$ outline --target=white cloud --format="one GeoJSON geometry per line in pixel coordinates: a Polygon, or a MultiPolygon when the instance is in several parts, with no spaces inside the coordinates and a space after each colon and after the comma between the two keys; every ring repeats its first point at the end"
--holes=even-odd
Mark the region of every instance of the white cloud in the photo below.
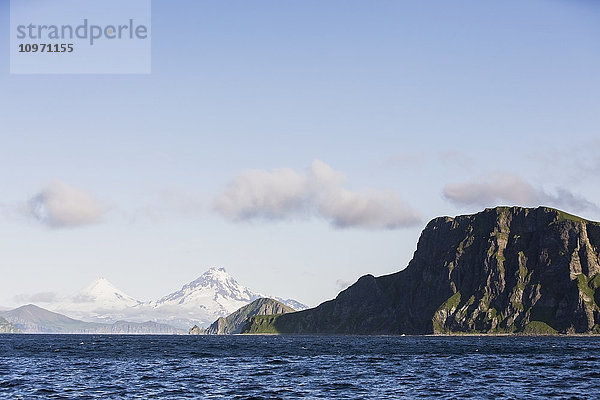
{"type": "Polygon", "coordinates": [[[225,191],[215,202],[215,209],[230,220],[248,220],[257,218],[272,219],[281,219],[306,212],[306,207],[310,193],[308,177],[302,175],[290,169],[285,168],[271,171],[257,170],[246,171],[237,176],[229,185],[225,191]]]}
{"type": "Polygon", "coordinates": [[[221,196],[216,199],[214,206],[219,213],[230,220],[239,221],[258,219],[284,219],[305,217],[316,215],[329,221],[334,226],[339,228],[394,229],[413,225],[421,221],[418,213],[400,199],[397,193],[390,191],[380,191],[370,190],[363,192],[355,192],[343,187],[347,180],[346,176],[323,162],[315,160],[307,173],[300,173],[290,169],[279,169],[271,171],[255,170],[243,172],[232,181],[221,196]]]}
{"type": "Polygon", "coordinates": [[[494,173],[471,181],[449,184],[444,187],[443,194],[450,201],[460,206],[479,206],[486,207],[504,204],[527,206],[536,206],[545,205],[564,208],[575,211],[599,209],[597,205],[563,188],[557,188],[555,194],[547,193],[543,189],[535,187],[517,175],[506,173],[494,173]]]}
{"type": "Polygon", "coordinates": [[[83,226],[98,223],[106,210],[102,204],[86,191],[70,186],[60,181],[54,181],[48,185],[40,192],[29,201],[26,207],[26,213],[31,217],[51,228],[66,228],[83,226]]]}
{"type": "Polygon", "coordinates": [[[319,160],[315,160],[311,165],[309,175],[310,181],[315,190],[326,190],[330,188],[334,188],[339,187],[346,183],[348,179],[343,173],[335,170],[325,163],[319,160]]]}
{"type": "Polygon", "coordinates": [[[419,215],[409,206],[400,199],[397,193],[390,191],[369,191],[365,193],[358,193],[342,188],[337,188],[319,196],[317,204],[319,214],[325,218],[330,220],[333,225],[340,228],[353,227],[359,227],[375,229],[394,229],[413,225],[421,220],[419,215]]]}
{"type": "Polygon", "coordinates": [[[507,203],[529,205],[537,202],[538,198],[538,193],[531,185],[519,177],[514,175],[502,173],[496,173],[476,180],[460,183],[449,184],[444,187],[444,196],[451,201],[460,205],[471,205],[486,206],[499,203],[507,203]]]}

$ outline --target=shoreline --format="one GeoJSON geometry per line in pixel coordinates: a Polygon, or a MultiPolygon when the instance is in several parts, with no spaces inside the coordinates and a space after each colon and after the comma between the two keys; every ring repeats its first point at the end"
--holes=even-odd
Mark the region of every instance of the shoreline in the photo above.
{"type": "Polygon", "coordinates": [[[451,338],[474,337],[554,337],[558,338],[581,337],[596,337],[600,338],[600,334],[596,334],[592,333],[588,334],[583,333],[571,334],[538,334],[516,333],[455,333],[414,335],[398,334],[306,334],[268,333],[244,334],[219,335],[199,334],[200,335],[161,333],[76,333],[38,332],[3,332],[0,336],[12,336],[16,335],[33,336],[37,335],[58,336],[163,336],[186,337],[225,337],[229,336],[236,337],[255,337],[270,336],[293,337],[391,337],[395,337],[399,338],[403,337],[412,338],[451,338]]]}

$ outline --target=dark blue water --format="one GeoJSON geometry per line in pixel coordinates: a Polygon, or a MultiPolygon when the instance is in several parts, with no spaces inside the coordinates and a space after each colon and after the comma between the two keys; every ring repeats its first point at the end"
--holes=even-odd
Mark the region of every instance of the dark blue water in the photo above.
{"type": "Polygon", "coordinates": [[[0,335],[0,398],[44,399],[181,398],[281,399],[294,398],[354,399],[464,398],[600,398],[600,337],[388,337],[222,336],[105,336],[83,335],[0,335]]]}

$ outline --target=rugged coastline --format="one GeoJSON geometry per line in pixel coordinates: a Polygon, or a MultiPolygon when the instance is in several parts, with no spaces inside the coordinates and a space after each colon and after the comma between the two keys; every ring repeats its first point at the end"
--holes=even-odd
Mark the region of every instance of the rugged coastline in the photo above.
{"type": "Polygon", "coordinates": [[[397,334],[417,335],[438,334],[518,334],[541,335],[566,334],[600,334],[600,224],[551,208],[496,207],[471,215],[435,218],[423,230],[415,253],[407,268],[399,272],[381,277],[364,276],[334,299],[308,310],[276,316],[255,316],[248,319],[241,333],[318,334],[397,334]]]}

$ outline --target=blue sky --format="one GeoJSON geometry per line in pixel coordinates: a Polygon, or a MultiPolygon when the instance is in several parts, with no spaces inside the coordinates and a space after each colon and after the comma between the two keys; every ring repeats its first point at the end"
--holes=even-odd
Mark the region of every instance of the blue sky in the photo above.
{"type": "MultiPolygon", "coordinates": [[[[0,182],[2,186],[0,202],[0,265],[4,271],[1,305],[14,305],[16,296],[45,292],[69,293],[102,275],[133,296],[144,300],[164,295],[200,275],[209,266],[222,265],[242,283],[258,291],[295,298],[312,306],[335,296],[342,287],[366,273],[379,275],[403,269],[412,256],[421,229],[432,217],[473,212],[499,204],[555,206],[600,221],[598,176],[600,171],[600,46],[600,4],[594,1],[430,1],[152,1],[152,75],[10,75],[8,39],[0,42],[0,182]],[[36,197],[54,218],[38,218],[29,205],[36,197]]],[[[9,36],[9,5],[1,3],[1,35],[9,36]]]]}

